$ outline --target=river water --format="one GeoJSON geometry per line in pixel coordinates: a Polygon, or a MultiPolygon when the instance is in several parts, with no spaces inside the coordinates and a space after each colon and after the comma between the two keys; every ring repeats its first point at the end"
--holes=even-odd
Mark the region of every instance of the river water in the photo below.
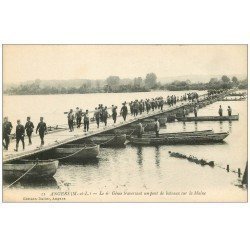
{"type": "MultiPolygon", "coordinates": [[[[24,202],[23,197],[36,197],[41,196],[41,201],[53,201],[53,192],[70,192],[63,201],[145,201],[189,202],[191,201],[210,202],[223,201],[228,202],[247,201],[247,190],[238,186],[238,179],[237,174],[228,172],[224,168],[228,164],[232,169],[244,171],[247,159],[247,101],[230,102],[217,102],[199,110],[197,115],[218,115],[218,108],[221,104],[226,115],[227,106],[231,106],[234,114],[240,114],[239,121],[185,123],[179,122],[170,123],[160,132],[188,131],[212,129],[216,132],[230,132],[224,143],[205,145],[189,145],[157,146],[140,147],[128,145],[123,148],[101,148],[100,155],[96,161],[79,164],[61,164],[53,180],[46,183],[24,183],[20,182],[4,192],[5,197],[13,197],[24,202]],[[183,159],[169,157],[169,151],[182,153],[215,162],[215,167],[201,166],[183,159]],[[82,192],[77,197],[74,192],[82,192]]],[[[19,118],[24,121],[28,114],[36,124],[40,116],[44,116],[47,124],[66,124],[66,118],[63,112],[78,106],[82,108],[92,110],[100,103],[110,106],[114,104],[119,106],[123,101],[127,101],[175,94],[180,97],[185,92],[152,92],[148,93],[121,93],[74,95],[24,96],[4,96],[4,115],[8,115],[11,122],[19,118]]]]}

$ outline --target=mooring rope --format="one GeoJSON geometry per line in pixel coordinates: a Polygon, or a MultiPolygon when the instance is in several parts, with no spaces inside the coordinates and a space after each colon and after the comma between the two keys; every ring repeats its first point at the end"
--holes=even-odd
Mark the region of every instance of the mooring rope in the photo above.
{"type": "Polygon", "coordinates": [[[2,190],[5,190],[9,188],[13,185],[20,180],[28,173],[35,167],[39,164],[38,163],[37,161],[36,164],[29,169],[21,176],[16,180],[9,185],[2,190]]]}

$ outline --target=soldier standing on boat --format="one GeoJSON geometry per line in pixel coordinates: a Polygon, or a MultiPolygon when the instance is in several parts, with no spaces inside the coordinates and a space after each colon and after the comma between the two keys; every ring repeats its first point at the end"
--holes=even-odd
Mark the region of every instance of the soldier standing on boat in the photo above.
{"type": "Polygon", "coordinates": [[[126,120],[126,118],[128,111],[126,104],[126,103],[127,102],[123,103],[123,105],[121,109],[121,114],[125,122],[126,120]]]}
{"type": "Polygon", "coordinates": [[[33,144],[32,143],[31,138],[34,127],[34,126],[33,122],[30,121],[30,117],[27,117],[27,121],[25,125],[26,134],[27,134],[29,141],[29,145],[33,144]]]}
{"type": "Polygon", "coordinates": [[[138,135],[137,133],[138,138],[142,138],[143,130],[143,126],[141,121],[140,119],[138,126],[138,135]]]}
{"type": "Polygon", "coordinates": [[[231,116],[232,114],[232,110],[230,106],[229,105],[227,110],[228,112],[228,116],[231,116]]]}
{"type": "Polygon", "coordinates": [[[8,121],[8,117],[6,117],[4,118],[3,127],[3,145],[6,151],[7,149],[8,151],[8,148],[10,140],[10,134],[13,127],[11,122],[8,121]]]}
{"type": "Polygon", "coordinates": [[[39,131],[39,135],[41,140],[41,146],[44,145],[44,136],[46,131],[47,133],[47,128],[46,124],[43,120],[43,117],[40,117],[40,121],[37,126],[36,131],[36,135],[38,130],[39,131]]]}
{"type": "Polygon", "coordinates": [[[159,136],[160,124],[157,118],[155,118],[155,129],[156,137],[159,138],[159,136]]]}
{"type": "Polygon", "coordinates": [[[197,113],[198,109],[196,105],[194,107],[194,113],[195,117],[197,117],[197,113]]]}
{"type": "Polygon", "coordinates": [[[70,111],[68,114],[68,124],[70,132],[72,132],[74,129],[73,125],[74,121],[74,116],[73,111],[71,108],[70,111]]]}
{"type": "Polygon", "coordinates": [[[25,148],[24,137],[25,133],[25,129],[23,125],[21,124],[20,120],[17,120],[16,133],[16,147],[15,151],[18,151],[19,143],[20,139],[22,141],[23,151],[25,148]]]}
{"type": "Polygon", "coordinates": [[[97,126],[97,128],[99,128],[100,120],[100,112],[99,108],[95,108],[94,116],[97,126]]]}
{"type": "Polygon", "coordinates": [[[219,116],[222,116],[223,114],[223,110],[221,106],[222,105],[220,105],[218,113],[219,113],[219,116]]]}
{"type": "Polygon", "coordinates": [[[84,115],[84,132],[87,132],[89,129],[89,114],[87,109],[86,112],[84,115]]]}

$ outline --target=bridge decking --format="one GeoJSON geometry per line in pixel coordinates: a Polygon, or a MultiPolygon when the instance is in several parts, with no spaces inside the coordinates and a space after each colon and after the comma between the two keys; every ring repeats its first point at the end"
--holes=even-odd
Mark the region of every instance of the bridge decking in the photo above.
{"type": "MultiPolygon", "coordinates": [[[[150,110],[151,111],[147,114],[144,113],[135,117],[129,114],[127,116],[126,123],[121,116],[117,116],[117,122],[114,126],[112,118],[108,119],[106,128],[103,123],[100,123],[100,127],[98,129],[95,122],[90,122],[90,129],[87,133],[83,132],[83,128],[75,128],[73,132],[69,132],[67,129],[53,133],[47,134],[45,136],[45,144],[40,148],[40,136],[32,136],[32,145],[28,145],[28,139],[29,138],[25,137],[25,150],[22,149],[22,142],[19,143],[19,152],[14,151],[15,147],[15,140],[12,140],[9,146],[9,151],[3,151],[3,163],[9,162],[15,160],[21,159],[27,157],[46,151],[50,150],[64,144],[72,142],[105,132],[113,130],[130,124],[135,122],[140,119],[154,118],[154,116],[161,115],[167,112],[175,110],[182,107],[190,105],[190,102],[186,101],[171,107],[164,105],[162,111],[158,109],[154,111],[150,110]]],[[[205,100],[207,95],[204,95],[199,98],[200,101],[205,100]]]]}

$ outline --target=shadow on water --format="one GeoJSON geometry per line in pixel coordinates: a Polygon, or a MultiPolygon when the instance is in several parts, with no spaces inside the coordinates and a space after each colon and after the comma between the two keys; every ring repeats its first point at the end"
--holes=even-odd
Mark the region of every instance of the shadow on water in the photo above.
{"type": "MultiPolygon", "coordinates": [[[[58,188],[58,185],[56,179],[53,177],[49,178],[43,179],[29,179],[25,180],[25,179],[19,181],[13,185],[13,186],[9,188],[19,188],[21,187],[26,188],[45,188],[43,189],[52,188],[58,188]]],[[[3,185],[4,187],[10,185],[13,181],[14,180],[7,179],[3,179],[3,185]]]]}

